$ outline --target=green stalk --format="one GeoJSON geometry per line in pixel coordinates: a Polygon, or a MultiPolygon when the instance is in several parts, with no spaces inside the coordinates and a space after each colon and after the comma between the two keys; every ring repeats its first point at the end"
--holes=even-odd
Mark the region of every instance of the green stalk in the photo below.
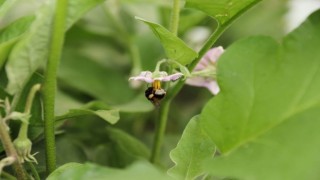
{"type": "MultiPolygon", "coordinates": [[[[7,180],[16,180],[16,178],[10,174],[6,172],[2,171],[1,176],[5,178],[7,180]]],[[[0,179],[1,179],[1,178],[0,177],[0,179]]]]}
{"type": "MultiPolygon", "coordinates": [[[[151,163],[156,163],[160,154],[160,152],[165,132],[168,116],[171,103],[171,99],[170,98],[166,98],[161,104],[159,115],[157,121],[153,147],[152,150],[150,160],[151,163]]],[[[175,35],[177,35],[179,22],[180,6],[180,0],[174,0],[173,2],[172,15],[171,13],[170,25],[169,30],[175,35]]],[[[160,66],[160,63],[157,64],[160,66]]]]}
{"type": "Polygon", "coordinates": [[[44,83],[43,96],[44,102],[45,136],[46,158],[46,166],[47,174],[49,174],[55,170],[56,166],[56,161],[55,138],[54,132],[55,122],[54,117],[55,101],[56,87],[57,89],[56,81],[58,64],[61,57],[62,45],[63,47],[66,20],[68,0],[56,0],[56,6],[54,21],[53,20],[52,37],[49,52],[49,56],[46,69],[44,83]]]}
{"type": "Polygon", "coordinates": [[[220,26],[219,24],[216,30],[215,30],[209,38],[204,45],[200,50],[198,54],[198,57],[188,66],[188,70],[191,72],[195,67],[201,59],[206,52],[210,49],[221,35],[228,27],[228,25],[220,26]]]}
{"type": "MultiPolygon", "coordinates": [[[[25,109],[24,113],[26,114],[30,114],[31,109],[36,92],[40,90],[41,86],[40,84],[35,84],[31,89],[28,95],[26,102],[25,109]]],[[[25,122],[22,122],[21,125],[18,136],[18,139],[26,139],[28,138],[27,133],[28,135],[28,127],[29,123],[25,122]]]]}
{"type": "Polygon", "coordinates": [[[154,140],[154,142],[151,154],[150,161],[152,163],[156,163],[158,159],[160,152],[164,136],[169,112],[171,101],[170,99],[165,99],[161,104],[161,106],[158,118],[156,124],[156,130],[154,140]]]}
{"type": "Polygon", "coordinates": [[[173,6],[172,10],[170,23],[169,30],[175,35],[177,35],[178,31],[179,22],[180,12],[180,0],[174,0],[173,2],[173,6]]]}
{"type": "Polygon", "coordinates": [[[12,141],[6,126],[4,121],[0,116],[0,137],[2,144],[3,147],[8,157],[11,156],[15,158],[16,159],[14,163],[13,164],[13,168],[19,180],[23,180],[27,179],[27,177],[25,173],[25,171],[22,165],[19,161],[18,155],[15,149],[12,141]]]}

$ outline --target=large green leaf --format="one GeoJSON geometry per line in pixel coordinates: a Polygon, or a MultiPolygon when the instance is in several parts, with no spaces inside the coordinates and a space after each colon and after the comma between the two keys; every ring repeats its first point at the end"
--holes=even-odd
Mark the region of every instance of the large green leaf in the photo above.
{"type": "Polygon", "coordinates": [[[194,8],[202,11],[206,13],[216,19],[221,25],[226,24],[237,17],[238,16],[248,8],[262,0],[186,0],[186,7],[189,8],[194,8]]]}
{"type": "Polygon", "coordinates": [[[160,41],[164,48],[167,56],[169,59],[177,61],[183,65],[189,64],[192,60],[198,56],[196,52],[185,44],[183,41],[172,33],[162,26],[158,24],[145,20],[141,18],[136,18],[147,24],[160,41]]]}
{"type": "Polygon", "coordinates": [[[255,37],[246,39],[233,44],[222,56],[218,63],[218,82],[222,91],[206,105],[201,115],[201,125],[219,148],[223,156],[211,160],[207,168],[212,175],[235,177],[241,179],[277,180],[290,179],[302,179],[315,180],[320,178],[320,159],[318,154],[320,133],[319,129],[320,123],[320,96],[319,92],[320,86],[320,53],[318,49],[320,45],[320,10],[311,16],[303,25],[286,37],[280,45],[269,37],[255,37]]]}
{"type": "MultiPolygon", "coordinates": [[[[7,88],[9,92],[13,94],[21,90],[31,75],[39,66],[43,64],[47,58],[48,54],[48,45],[50,41],[50,37],[52,22],[53,12],[55,1],[49,1],[48,3],[44,3],[42,7],[36,13],[36,18],[32,25],[31,24],[30,31],[24,37],[13,49],[6,67],[9,83],[7,88]]],[[[69,2],[67,18],[67,28],[71,27],[72,24],[76,21],[86,12],[104,0],[93,0],[89,1],[85,0],[70,0],[69,2]]]]}
{"type": "Polygon", "coordinates": [[[73,164],[67,164],[59,168],[50,175],[46,180],[67,179],[83,180],[92,179],[101,180],[105,179],[120,180],[130,179],[131,180],[148,180],[151,178],[154,180],[166,180],[170,179],[168,176],[158,170],[150,164],[146,162],[138,162],[123,170],[110,168],[105,167],[89,163],[81,165],[72,163],[73,164]]]}
{"type": "Polygon", "coordinates": [[[176,165],[168,171],[169,175],[170,175],[178,179],[183,179],[187,180],[190,179],[194,179],[198,176],[203,174],[204,172],[202,165],[203,161],[213,157],[215,150],[215,146],[211,139],[204,133],[199,124],[198,120],[200,116],[194,116],[190,121],[185,129],[181,138],[176,148],[171,151],[170,155],[171,159],[175,162],[176,165]]]}
{"type": "Polygon", "coordinates": [[[7,26],[7,27],[0,31],[0,68],[1,68],[8,56],[12,48],[17,41],[18,41],[20,36],[27,30],[34,19],[34,16],[27,16],[17,20],[11,24],[7,26]]]}

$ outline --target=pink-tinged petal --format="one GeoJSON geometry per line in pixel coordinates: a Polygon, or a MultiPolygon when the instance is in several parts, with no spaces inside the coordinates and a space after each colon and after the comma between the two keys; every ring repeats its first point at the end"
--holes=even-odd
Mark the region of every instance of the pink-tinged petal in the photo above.
{"type": "Polygon", "coordinates": [[[206,87],[212,94],[217,95],[220,91],[220,89],[216,81],[212,81],[206,85],[206,87]]]}
{"type": "Polygon", "coordinates": [[[148,71],[142,71],[138,76],[130,77],[129,80],[142,81],[144,81],[148,83],[152,83],[153,81],[152,76],[152,72],[148,71]]]}
{"type": "Polygon", "coordinates": [[[208,89],[212,94],[217,95],[220,90],[220,89],[216,81],[215,80],[201,77],[192,77],[194,78],[189,78],[186,80],[186,84],[193,86],[202,87],[204,87],[208,89]]]}
{"type": "Polygon", "coordinates": [[[197,71],[197,70],[201,70],[207,67],[207,66],[214,65],[217,61],[221,55],[224,51],[223,47],[221,46],[217,47],[216,47],[209,50],[202,58],[196,66],[194,70],[197,71]]]}
{"type": "Polygon", "coordinates": [[[166,81],[164,82],[171,81],[175,81],[182,77],[184,75],[181,73],[177,73],[170,75],[159,78],[155,78],[155,80],[166,81]]]}

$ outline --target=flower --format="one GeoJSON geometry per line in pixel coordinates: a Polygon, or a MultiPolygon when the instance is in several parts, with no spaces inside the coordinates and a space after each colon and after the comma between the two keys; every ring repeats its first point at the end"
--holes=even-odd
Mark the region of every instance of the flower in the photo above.
{"type": "MultiPolygon", "coordinates": [[[[145,90],[145,95],[148,100],[152,102],[155,106],[159,106],[161,101],[165,96],[166,95],[166,91],[165,90],[161,88],[161,82],[174,81],[175,81],[182,77],[184,75],[181,73],[176,73],[169,75],[164,71],[160,71],[158,70],[160,65],[159,66],[158,64],[156,69],[153,73],[149,71],[142,71],[138,76],[130,77],[129,80],[142,81],[153,84],[152,85],[152,86],[147,88],[147,90],[145,90]]],[[[161,63],[162,62],[158,63],[161,64],[161,63]]]]}
{"type": "Polygon", "coordinates": [[[149,71],[142,71],[138,76],[130,77],[129,80],[142,81],[144,81],[148,83],[153,83],[155,81],[165,81],[163,82],[171,81],[175,81],[184,75],[181,73],[177,73],[170,75],[166,74],[168,73],[164,71],[156,71],[153,73],[149,71]]]}
{"type": "Polygon", "coordinates": [[[219,46],[211,49],[205,54],[196,66],[192,74],[193,77],[191,77],[186,80],[186,84],[193,86],[202,87],[204,87],[208,89],[212,94],[216,95],[219,93],[220,89],[218,85],[214,76],[215,76],[216,67],[216,63],[219,58],[224,51],[223,47],[219,46]]]}

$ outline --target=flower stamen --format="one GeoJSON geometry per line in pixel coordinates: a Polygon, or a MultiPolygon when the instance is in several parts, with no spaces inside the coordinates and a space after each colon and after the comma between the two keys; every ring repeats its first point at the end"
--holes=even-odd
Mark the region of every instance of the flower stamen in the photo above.
{"type": "Polygon", "coordinates": [[[152,84],[153,89],[156,90],[160,90],[161,88],[161,81],[159,80],[154,80],[154,82],[152,84]]]}

